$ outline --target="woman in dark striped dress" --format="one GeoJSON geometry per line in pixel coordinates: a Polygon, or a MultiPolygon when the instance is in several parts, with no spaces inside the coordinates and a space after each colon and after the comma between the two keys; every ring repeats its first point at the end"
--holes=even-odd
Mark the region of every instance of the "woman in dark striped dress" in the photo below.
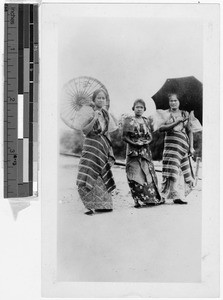
{"type": "Polygon", "coordinates": [[[89,215],[95,212],[105,212],[112,211],[113,207],[111,192],[115,189],[115,184],[111,170],[111,166],[115,159],[113,153],[109,133],[110,115],[104,108],[108,94],[103,90],[96,90],[93,95],[92,99],[95,105],[94,108],[94,115],[83,128],[83,132],[85,135],[85,139],[83,147],[82,154],[79,164],[77,180],[78,192],[83,203],[87,210],[85,214],[89,215]]]}
{"type": "Polygon", "coordinates": [[[169,94],[169,103],[170,107],[169,112],[169,117],[165,124],[160,127],[159,131],[165,131],[164,147],[163,156],[163,167],[162,174],[163,178],[161,195],[165,199],[172,199],[174,203],[179,204],[187,204],[184,198],[188,195],[192,188],[193,184],[193,179],[190,166],[188,155],[194,153],[193,144],[193,134],[190,128],[188,120],[190,114],[186,111],[183,111],[179,109],[180,102],[179,101],[176,94],[169,94]],[[181,177],[183,176],[184,187],[182,193],[181,177]]]}

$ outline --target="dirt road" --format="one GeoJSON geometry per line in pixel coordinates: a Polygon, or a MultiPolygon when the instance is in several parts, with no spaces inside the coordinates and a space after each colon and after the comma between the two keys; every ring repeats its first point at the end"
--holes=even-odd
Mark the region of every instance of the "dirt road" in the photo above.
{"type": "MultiPolygon", "coordinates": [[[[58,206],[58,281],[70,281],[145,282],[200,282],[201,270],[201,205],[202,201],[201,192],[201,179],[197,186],[188,197],[188,205],[177,205],[170,203],[155,207],[148,207],[137,209],[133,208],[133,201],[129,192],[124,167],[114,167],[113,172],[117,187],[117,191],[113,198],[114,204],[114,210],[110,213],[96,214],[90,217],[84,214],[85,210],[76,190],[75,182],[77,174],[77,168],[78,158],[60,156],[59,163],[58,206]]],[[[159,181],[161,183],[161,173],[157,173],[159,181]]]]}

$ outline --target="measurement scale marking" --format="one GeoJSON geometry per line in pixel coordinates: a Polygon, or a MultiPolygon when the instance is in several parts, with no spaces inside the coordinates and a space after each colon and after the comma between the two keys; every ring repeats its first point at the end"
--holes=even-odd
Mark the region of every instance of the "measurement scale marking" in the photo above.
{"type": "Polygon", "coordinates": [[[38,76],[39,72],[38,59],[38,5],[28,4],[5,4],[5,15],[4,66],[4,141],[4,197],[20,197],[32,195],[34,190],[37,191],[37,179],[38,157],[37,147],[38,129],[38,103],[38,76]]]}
{"type": "MultiPolygon", "coordinates": [[[[8,10],[8,5],[6,5],[5,10],[6,12],[5,17],[8,26],[5,26],[6,30],[4,35],[8,37],[5,46],[5,55],[6,61],[5,66],[5,70],[7,70],[6,74],[10,74],[8,80],[7,87],[12,86],[9,83],[13,82],[15,90],[17,86],[16,81],[12,81],[10,77],[16,77],[17,63],[15,58],[14,60],[12,55],[16,55],[10,53],[10,51],[17,52],[17,48],[16,45],[17,43],[16,30],[13,29],[11,36],[13,37],[13,39],[9,38],[9,30],[12,30],[10,27],[9,20],[15,26],[11,26],[16,28],[15,23],[16,25],[18,21],[17,14],[17,5],[10,5],[8,10]],[[9,45],[10,40],[14,42],[13,45],[9,45]]],[[[13,186],[10,185],[10,181],[12,180],[17,183],[17,153],[17,149],[9,149],[7,145],[4,149],[4,157],[7,162],[7,166],[11,171],[4,172],[5,178],[7,178],[8,183],[7,188],[5,184],[4,196],[8,196],[9,193],[16,198],[17,194],[17,184],[13,186]],[[10,150],[14,152],[11,156],[10,150]]],[[[5,87],[5,99],[4,103],[5,111],[4,117],[7,117],[7,112],[11,112],[13,106],[9,106],[8,99],[8,93],[11,92],[11,89],[5,87]]],[[[10,129],[11,124],[10,121],[7,127],[6,125],[6,130],[4,130],[4,138],[10,139],[8,137],[16,138],[16,133],[11,131],[15,129],[10,129]]],[[[13,114],[15,114],[14,120],[16,120],[16,106],[14,106],[15,110],[13,108],[13,114]]],[[[12,115],[8,114],[10,117],[12,115]]],[[[15,96],[14,99],[13,97],[14,101],[16,96],[15,96]]],[[[13,93],[15,92],[12,90],[13,93]]],[[[14,128],[14,126],[11,127],[14,128]]]]}

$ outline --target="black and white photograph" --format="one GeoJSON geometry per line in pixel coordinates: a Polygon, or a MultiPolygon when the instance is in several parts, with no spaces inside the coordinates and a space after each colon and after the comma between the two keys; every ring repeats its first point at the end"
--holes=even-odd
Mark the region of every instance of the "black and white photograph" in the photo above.
{"type": "Polygon", "coordinates": [[[58,278],[64,281],[109,281],[170,282],[174,281],[195,282],[201,280],[201,225],[202,193],[202,100],[203,92],[202,23],[196,20],[188,25],[187,20],[168,20],[164,18],[158,22],[150,18],[81,18],[63,21],[59,34],[59,53],[58,74],[59,82],[63,83],[69,75],[71,79],[64,85],[61,97],[61,118],[65,125],[61,124],[60,141],[60,153],[58,161],[58,278]]]}
{"type": "Polygon", "coordinates": [[[0,293],[2,300],[21,299],[25,300],[83,298],[188,299],[222,299],[222,206],[220,201],[222,192],[222,161],[220,157],[221,150],[222,112],[221,98],[222,92],[222,0],[208,1],[133,1],[20,0],[16,1],[0,1],[0,54],[1,58],[0,91],[2,98],[0,105],[1,140],[0,155],[1,159],[0,178],[0,218],[1,252],[0,293]]]}
{"type": "Polygon", "coordinates": [[[213,249],[214,259],[209,261],[210,246],[206,241],[207,235],[214,232],[212,245],[217,245],[217,228],[220,219],[212,217],[219,210],[218,183],[218,166],[214,169],[213,164],[219,158],[210,153],[210,142],[217,143],[217,136],[212,135],[219,122],[218,115],[219,97],[218,42],[219,18],[217,5],[151,4],[111,4],[106,3],[76,4],[57,4],[42,6],[42,43],[41,64],[43,68],[41,79],[43,84],[41,105],[43,113],[41,127],[42,136],[41,165],[43,175],[41,179],[42,215],[42,278],[43,296],[72,297],[218,297],[217,276],[219,265],[216,259],[218,248],[213,249]],[[214,269],[214,274],[207,285],[207,278],[214,269]],[[208,216],[210,206],[213,214],[208,216]]]}

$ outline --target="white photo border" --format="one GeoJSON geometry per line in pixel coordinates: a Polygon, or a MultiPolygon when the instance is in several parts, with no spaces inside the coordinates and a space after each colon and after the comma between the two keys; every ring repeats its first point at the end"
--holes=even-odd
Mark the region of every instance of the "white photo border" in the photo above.
{"type": "MultiPolygon", "coordinates": [[[[204,23],[203,84],[204,88],[203,107],[203,174],[202,219],[202,283],[138,283],[66,282],[57,282],[56,270],[57,260],[56,252],[57,246],[57,189],[58,131],[58,102],[57,77],[58,71],[57,66],[58,58],[57,54],[58,36],[58,22],[61,16],[58,8],[61,4],[65,10],[66,3],[43,3],[41,9],[41,61],[40,67],[41,71],[40,112],[40,133],[41,141],[40,163],[41,179],[40,198],[42,202],[42,297],[75,297],[82,298],[93,297],[97,298],[101,297],[116,298],[128,297],[143,298],[153,298],[158,297],[173,298],[208,298],[219,297],[219,249],[220,217],[219,219],[220,203],[219,185],[220,171],[219,159],[220,155],[220,86],[220,31],[219,6],[215,4],[203,4],[197,5],[183,4],[177,5],[171,4],[171,12],[179,11],[184,17],[187,13],[202,19],[204,23]]],[[[136,13],[146,13],[145,7],[148,5],[155,10],[160,17],[165,13],[164,9],[160,10],[152,4],[141,5],[135,4],[137,8],[136,13]]],[[[113,6],[119,4],[106,4],[106,10],[113,6]]],[[[91,5],[89,4],[76,4],[71,5],[91,5]]]]}

